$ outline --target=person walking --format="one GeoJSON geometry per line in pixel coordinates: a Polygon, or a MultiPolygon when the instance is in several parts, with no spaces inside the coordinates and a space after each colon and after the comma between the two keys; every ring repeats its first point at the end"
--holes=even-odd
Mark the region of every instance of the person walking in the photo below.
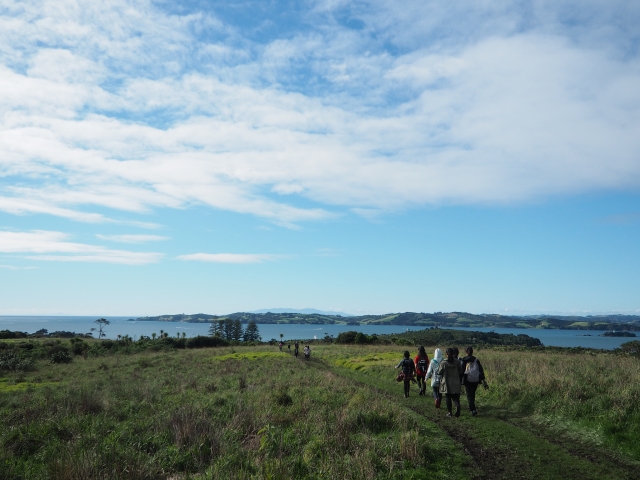
{"type": "Polygon", "coordinates": [[[431,386],[432,388],[435,406],[436,408],[440,408],[441,400],[442,396],[439,390],[441,380],[441,376],[437,373],[443,356],[441,350],[437,347],[434,352],[434,356],[429,365],[429,367],[425,376],[425,381],[431,377],[431,386]]]}
{"type": "Polygon", "coordinates": [[[308,360],[310,359],[311,351],[310,347],[308,345],[304,347],[303,351],[305,359],[308,360]]]}
{"type": "Polygon", "coordinates": [[[462,359],[463,371],[464,372],[462,382],[465,387],[466,395],[470,412],[472,416],[476,416],[478,414],[475,401],[476,392],[479,385],[481,382],[487,388],[484,371],[480,362],[473,354],[473,348],[469,345],[465,350],[467,355],[462,359]]]}
{"type": "Polygon", "coordinates": [[[464,372],[460,362],[454,357],[454,349],[450,347],[446,349],[447,360],[440,363],[437,373],[441,375],[440,388],[440,393],[445,395],[448,413],[447,417],[452,417],[452,403],[456,405],[455,417],[459,417],[460,411],[461,378],[464,372]]]}
{"type": "Polygon", "coordinates": [[[419,395],[425,395],[426,391],[426,382],[425,378],[427,371],[429,367],[429,359],[426,353],[424,346],[419,346],[418,353],[414,359],[414,361],[416,372],[416,376],[419,389],[419,395]]]}
{"type": "Polygon", "coordinates": [[[404,386],[404,394],[405,398],[409,398],[410,386],[411,381],[416,381],[414,380],[415,368],[415,363],[411,360],[409,351],[404,351],[404,358],[396,365],[395,369],[401,368],[402,370],[404,386]]]}
{"type": "Polygon", "coordinates": [[[297,358],[299,354],[299,342],[296,341],[294,345],[294,356],[297,358]]]}

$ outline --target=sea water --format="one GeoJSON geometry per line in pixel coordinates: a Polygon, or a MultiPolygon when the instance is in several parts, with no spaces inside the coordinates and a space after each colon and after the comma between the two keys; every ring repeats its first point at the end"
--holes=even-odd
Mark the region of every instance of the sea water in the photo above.
{"type": "MultiPolygon", "coordinates": [[[[494,332],[504,334],[525,334],[538,339],[546,346],[575,347],[606,349],[613,349],[635,338],[623,337],[601,337],[602,331],[588,330],[571,330],[504,328],[489,328],[485,327],[467,328],[458,327],[457,330],[472,330],[484,332],[494,332]]],[[[277,324],[258,324],[260,335],[265,342],[271,339],[281,340],[280,333],[285,342],[296,339],[321,339],[328,335],[335,336],[346,331],[358,331],[368,334],[389,334],[420,330],[421,327],[396,325],[365,325],[355,326],[351,325],[277,324]]],[[[103,328],[106,338],[115,339],[126,334],[135,339],[143,335],[151,337],[153,332],[159,335],[161,330],[172,336],[180,335],[184,332],[187,337],[208,334],[210,323],[192,323],[149,321],[130,321],[131,317],[104,317],[111,323],[103,328]]],[[[48,332],[61,331],[69,331],[79,333],[92,333],[97,339],[97,326],[95,316],[0,316],[0,329],[32,333],[45,328],[48,332]]]]}

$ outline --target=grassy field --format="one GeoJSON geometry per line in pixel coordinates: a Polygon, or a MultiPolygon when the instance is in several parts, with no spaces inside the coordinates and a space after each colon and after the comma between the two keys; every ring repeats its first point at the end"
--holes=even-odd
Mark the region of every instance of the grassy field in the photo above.
{"type": "Polygon", "coordinates": [[[640,478],[640,450],[636,442],[640,421],[640,361],[607,353],[574,355],[561,352],[485,349],[478,352],[492,388],[478,392],[479,417],[472,418],[465,410],[459,419],[444,418],[444,410],[436,410],[430,397],[419,397],[415,390],[409,399],[402,398],[402,386],[393,381],[404,346],[351,346],[315,344],[311,361],[296,359],[272,346],[234,347],[152,351],[75,357],[71,363],[52,364],[40,359],[27,371],[4,371],[0,379],[0,479],[72,479],[355,478],[568,478],[640,478]]]}

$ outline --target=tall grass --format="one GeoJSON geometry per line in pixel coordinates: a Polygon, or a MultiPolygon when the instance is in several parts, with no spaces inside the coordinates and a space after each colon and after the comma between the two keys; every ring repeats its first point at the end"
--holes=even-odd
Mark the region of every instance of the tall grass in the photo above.
{"type": "Polygon", "coordinates": [[[636,440],[640,432],[640,362],[638,358],[602,353],[591,353],[573,354],[511,351],[503,352],[484,350],[477,354],[481,358],[491,385],[489,400],[518,412],[538,415],[554,423],[572,428],[578,433],[600,442],[609,443],[640,460],[640,447],[636,440]]]}
{"type": "Polygon", "coordinates": [[[304,361],[274,351],[273,347],[229,348],[118,355],[74,361],[71,365],[42,363],[24,379],[31,385],[23,390],[0,390],[0,479],[51,479],[122,478],[130,479],[205,478],[369,478],[378,476],[402,478],[428,468],[436,479],[450,473],[465,476],[458,457],[449,453],[442,442],[432,440],[438,430],[425,420],[376,397],[371,391],[304,361]]]}

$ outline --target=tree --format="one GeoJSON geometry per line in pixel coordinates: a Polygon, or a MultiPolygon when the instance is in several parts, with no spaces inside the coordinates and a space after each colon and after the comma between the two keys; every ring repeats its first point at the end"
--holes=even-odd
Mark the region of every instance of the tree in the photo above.
{"type": "Polygon", "coordinates": [[[278,334],[280,335],[280,338],[281,342],[282,342],[284,335],[283,333],[278,334]]]}
{"type": "Polygon", "coordinates": [[[105,337],[106,335],[103,330],[104,327],[110,324],[110,321],[107,320],[103,318],[99,318],[101,319],[97,319],[94,323],[98,324],[99,334],[99,338],[105,337]]]}
{"type": "Polygon", "coordinates": [[[152,334],[152,339],[155,340],[157,335],[154,331],[152,334]]]}
{"type": "Polygon", "coordinates": [[[229,318],[228,318],[224,320],[223,329],[223,335],[226,340],[232,340],[233,338],[233,322],[234,321],[229,318]]]}
{"type": "Polygon", "coordinates": [[[242,340],[243,334],[243,329],[242,324],[240,319],[236,319],[233,323],[232,332],[232,339],[238,341],[242,340]]]}
{"type": "Polygon", "coordinates": [[[245,342],[250,342],[259,341],[260,338],[257,324],[253,321],[248,323],[248,324],[244,332],[244,336],[243,338],[245,342]]]}
{"type": "Polygon", "coordinates": [[[218,322],[214,321],[212,322],[211,323],[209,329],[209,335],[213,337],[218,336],[220,336],[219,331],[220,333],[218,322]]]}

